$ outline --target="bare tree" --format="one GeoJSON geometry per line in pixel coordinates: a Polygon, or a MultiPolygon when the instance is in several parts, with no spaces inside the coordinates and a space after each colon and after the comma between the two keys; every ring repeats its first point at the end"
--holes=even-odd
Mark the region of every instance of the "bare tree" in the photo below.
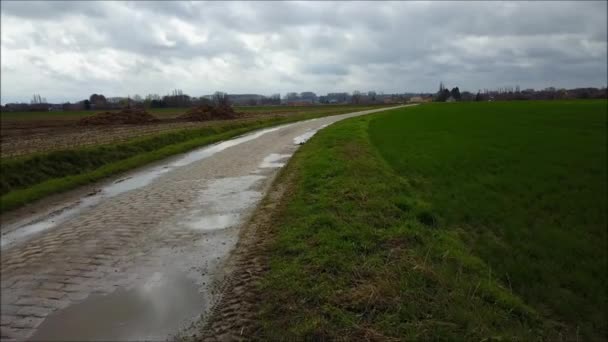
{"type": "Polygon", "coordinates": [[[357,90],[356,89],[353,93],[352,98],[351,96],[352,103],[356,104],[360,104],[359,103],[361,99],[361,92],[357,90]]]}
{"type": "Polygon", "coordinates": [[[216,91],[214,94],[213,99],[214,104],[218,106],[230,106],[230,103],[228,94],[223,92],[216,91]]]}
{"type": "Polygon", "coordinates": [[[47,103],[46,98],[43,98],[39,95],[41,94],[34,94],[31,101],[31,104],[42,104],[47,103]]]}

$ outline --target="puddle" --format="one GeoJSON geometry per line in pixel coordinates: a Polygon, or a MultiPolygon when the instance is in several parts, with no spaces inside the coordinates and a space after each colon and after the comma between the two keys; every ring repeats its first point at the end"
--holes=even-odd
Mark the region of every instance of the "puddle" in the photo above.
{"type": "Polygon", "coordinates": [[[279,161],[290,157],[292,155],[288,154],[279,154],[273,153],[264,158],[264,159],[260,165],[259,167],[262,168],[279,168],[284,166],[286,164],[283,162],[279,162],[279,161]]]}
{"type": "Polygon", "coordinates": [[[92,207],[105,199],[114,197],[120,194],[146,186],[163,174],[169,172],[173,169],[185,166],[209,157],[228,148],[256,139],[265,134],[287,127],[289,124],[265,129],[213,145],[199,148],[185,154],[180,158],[167,164],[146,169],[135,173],[125,178],[120,179],[102,188],[98,192],[88,195],[70,207],[59,210],[49,215],[41,220],[33,220],[29,218],[7,226],[3,229],[8,233],[3,234],[0,239],[0,250],[23,241],[35,234],[52,228],[72,217],[83,210],[92,207]]]}
{"type": "Polygon", "coordinates": [[[259,175],[246,175],[248,176],[222,178],[209,181],[206,188],[200,194],[196,202],[197,209],[191,212],[184,224],[192,229],[203,230],[221,229],[233,226],[239,223],[244,213],[254,208],[256,204],[262,197],[262,193],[254,188],[257,183],[267,177],[259,175]]]}
{"type": "Polygon", "coordinates": [[[169,274],[155,272],[147,281],[129,290],[118,290],[108,295],[93,295],[81,302],[49,315],[37,330],[30,340],[37,341],[80,341],[103,340],[107,341],[164,340],[188,325],[200,314],[206,304],[195,283],[182,274],[177,273],[169,274]]]}
{"type": "Polygon", "coordinates": [[[37,222],[29,225],[15,232],[15,234],[7,234],[8,236],[2,238],[0,245],[3,247],[13,243],[17,240],[29,235],[41,232],[54,226],[56,222],[52,221],[40,221],[42,222],[37,222]]]}
{"type": "Polygon", "coordinates": [[[180,159],[170,164],[170,167],[178,167],[187,165],[195,161],[206,158],[216,153],[245,142],[253,140],[267,133],[276,131],[287,126],[285,125],[279,126],[262,130],[255,133],[249,134],[230,140],[223,142],[204,148],[190,152],[180,159]]]}
{"type": "Polygon", "coordinates": [[[34,220],[24,224],[23,221],[10,225],[6,228],[8,232],[3,235],[0,239],[0,248],[2,249],[15,243],[25,240],[26,238],[35,234],[51,228],[61,223],[86,208],[91,207],[98,203],[100,199],[95,196],[97,195],[88,195],[82,199],[82,200],[71,206],[55,212],[48,216],[43,220],[34,220]],[[12,228],[16,226],[19,228],[12,228]]]}
{"type": "Polygon", "coordinates": [[[318,131],[328,126],[328,124],[325,124],[319,127],[320,128],[310,130],[299,136],[294,138],[293,140],[294,144],[298,145],[302,145],[315,135],[318,131]]]}
{"type": "Polygon", "coordinates": [[[210,215],[204,216],[195,221],[192,221],[187,224],[189,227],[198,230],[210,230],[227,228],[235,225],[239,223],[240,219],[240,214],[235,213],[233,214],[220,214],[210,215]]]}
{"type": "Polygon", "coordinates": [[[132,176],[113,183],[107,186],[103,187],[98,195],[105,198],[109,198],[114,197],[118,195],[135,189],[140,188],[149,184],[161,175],[170,171],[170,168],[160,167],[156,167],[152,169],[144,172],[137,173],[132,176]]]}

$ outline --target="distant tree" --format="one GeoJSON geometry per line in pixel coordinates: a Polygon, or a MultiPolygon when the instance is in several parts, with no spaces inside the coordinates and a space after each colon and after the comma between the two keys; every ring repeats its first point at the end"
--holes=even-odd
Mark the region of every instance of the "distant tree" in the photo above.
{"type": "Polygon", "coordinates": [[[150,107],[153,108],[163,108],[167,107],[166,102],[161,99],[155,99],[150,101],[150,107]]]}
{"type": "Polygon", "coordinates": [[[30,100],[31,104],[43,104],[47,103],[46,98],[41,97],[40,94],[34,94],[31,101],[30,100]]]}
{"type": "Polygon", "coordinates": [[[270,96],[269,101],[270,104],[280,105],[281,103],[281,95],[277,93],[270,96]]]}
{"type": "Polygon", "coordinates": [[[83,101],[84,107],[85,110],[90,110],[91,108],[91,103],[89,99],[86,99],[83,101]]]}
{"type": "Polygon", "coordinates": [[[455,100],[460,101],[461,99],[461,95],[460,91],[458,87],[454,87],[450,92],[450,94],[455,100]]]}
{"type": "Polygon", "coordinates": [[[475,101],[478,101],[476,102],[482,101],[482,96],[480,91],[478,91],[475,97],[475,101]]]}
{"type": "Polygon", "coordinates": [[[155,100],[159,100],[161,99],[159,95],[157,94],[149,94],[146,96],[146,100],[151,100],[149,101],[155,100]]]}
{"type": "Polygon", "coordinates": [[[351,100],[353,104],[359,104],[361,100],[361,92],[356,90],[355,90],[352,95],[351,100]]]}
{"type": "Polygon", "coordinates": [[[377,95],[375,91],[369,91],[368,94],[368,96],[371,102],[376,102],[377,98],[377,95]]]}
{"type": "Polygon", "coordinates": [[[439,90],[436,95],[435,97],[435,101],[440,102],[444,102],[449,98],[451,94],[449,90],[446,88],[442,82],[440,82],[439,90]]]}
{"type": "Polygon", "coordinates": [[[89,103],[93,106],[94,104],[94,108],[98,109],[102,108],[106,108],[107,104],[107,100],[105,96],[101,94],[92,94],[89,98],[89,103]]]}
{"type": "Polygon", "coordinates": [[[213,100],[214,104],[217,106],[230,106],[229,95],[226,93],[217,91],[214,93],[213,100]]]}
{"type": "Polygon", "coordinates": [[[473,101],[475,99],[475,95],[472,93],[468,91],[463,91],[461,94],[461,101],[473,101]]]}
{"type": "Polygon", "coordinates": [[[192,101],[190,96],[183,93],[182,89],[174,89],[171,94],[165,95],[162,99],[165,103],[166,107],[186,107],[190,106],[192,101]]]}

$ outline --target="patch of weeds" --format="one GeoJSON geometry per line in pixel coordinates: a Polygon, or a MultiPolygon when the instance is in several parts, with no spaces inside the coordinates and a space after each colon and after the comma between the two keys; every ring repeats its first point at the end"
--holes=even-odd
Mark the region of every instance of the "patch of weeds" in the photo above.
{"type": "Polygon", "coordinates": [[[435,228],[438,226],[439,222],[438,217],[433,213],[427,210],[419,212],[416,216],[417,220],[424,225],[428,227],[435,228]]]}

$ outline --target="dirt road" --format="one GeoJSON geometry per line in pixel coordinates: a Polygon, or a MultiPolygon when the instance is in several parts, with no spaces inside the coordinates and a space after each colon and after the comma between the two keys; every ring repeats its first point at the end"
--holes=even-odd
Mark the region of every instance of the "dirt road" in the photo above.
{"type": "Polygon", "coordinates": [[[206,313],[214,302],[214,283],[223,263],[237,242],[240,225],[247,219],[266,192],[278,170],[302,143],[319,129],[342,119],[388,109],[373,110],[322,118],[266,129],[188,153],[137,171],[100,186],[97,192],[59,204],[51,214],[33,214],[14,222],[3,222],[1,256],[1,335],[3,340],[163,340],[178,332],[206,313]]]}

